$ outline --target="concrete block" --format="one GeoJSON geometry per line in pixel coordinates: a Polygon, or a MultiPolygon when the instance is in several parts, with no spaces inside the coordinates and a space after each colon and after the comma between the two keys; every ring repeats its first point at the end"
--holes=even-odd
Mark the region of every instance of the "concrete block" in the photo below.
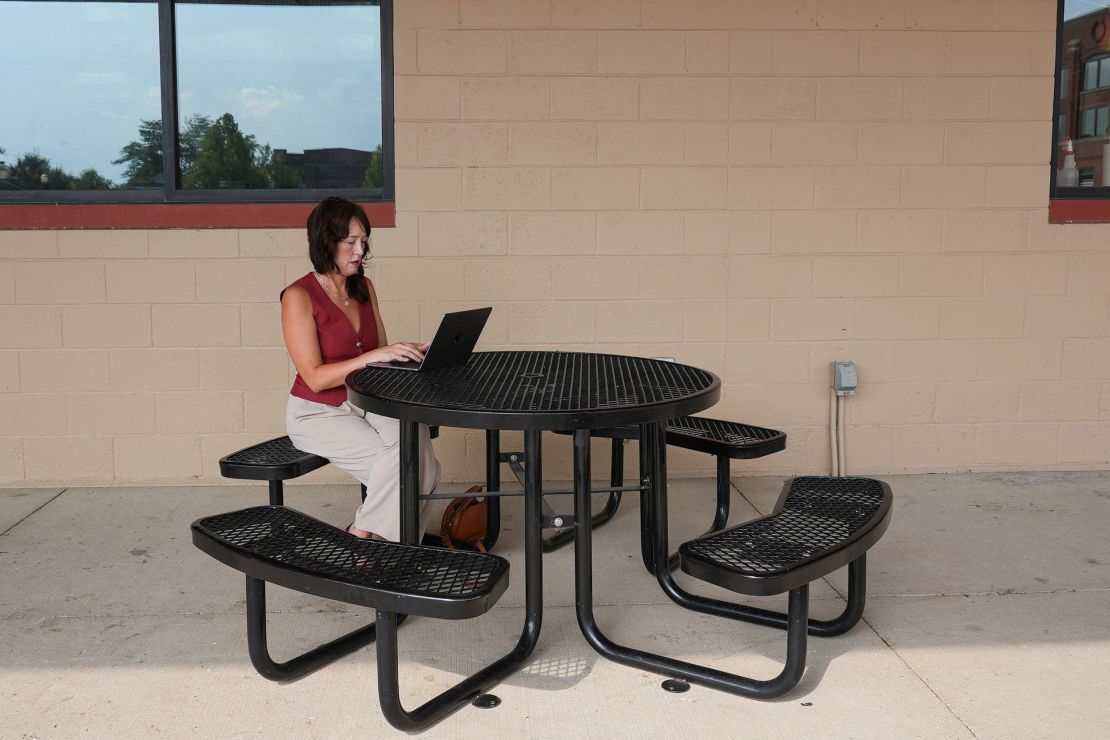
{"type": "Polygon", "coordinates": [[[35,482],[64,481],[68,484],[109,481],[113,479],[113,437],[71,436],[51,436],[47,437],[27,437],[23,439],[23,461],[26,480],[35,482]]]}
{"type": "Polygon", "coordinates": [[[21,351],[19,355],[20,367],[21,391],[28,392],[100,391],[108,386],[108,349],[34,349],[21,351]]]}
{"type": "Polygon", "coordinates": [[[598,254],[672,255],[683,253],[684,216],[678,213],[633,211],[633,212],[602,213],[597,215],[597,228],[598,254]]]}
{"type": "Polygon", "coordinates": [[[598,144],[597,128],[595,124],[571,123],[522,122],[508,124],[508,161],[515,164],[588,164],[596,161],[598,144]]]}
{"type": "Polygon", "coordinates": [[[482,168],[468,168],[463,171],[462,188],[463,207],[467,210],[545,210],[551,206],[552,196],[551,175],[547,167],[506,167],[502,168],[486,167],[482,168]]]}
{"type": "Polygon", "coordinates": [[[778,74],[803,76],[808,75],[851,75],[859,73],[861,56],[860,35],[857,31],[822,30],[778,31],[773,32],[773,71],[778,74]]]}
{"type": "Polygon", "coordinates": [[[575,168],[552,168],[551,173],[551,209],[558,210],[631,210],[639,207],[640,174],[638,168],[626,167],[579,167],[575,168]]]}
{"type": "MultiPolygon", "coordinates": [[[[461,104],[461,116],[466,119],[497,120],[542,120],[548,118],[552,108],[552,79],[541,77],[465,77],[459,85],[461,104]]],[[[576,116],[560,116],[559,118],[576,118],[576,116]]]]}
{"type": "MultiPolygon", "coordinates": [[[[152,319],[155,346],[184,347],[211,346],[238,346],[241,340],[240,319],[240,306],[235,304],[165,304],[152,307],[152,319]]],[[[275,296],[271,296],[271,303],[276,303],[275,296]]]]}
{"type": "Polygon", "coordinates": [[[777,298],[771,300],[770,335],[772,340],[788,341],[793,340],[809,340],[816,341],[841,339],[855,335],[855,307],[853,299],[841,298],[777,298]]]}
{"type": "Polygon", "coordinates": [[[612,164],[682,164],[685,160],[685,126],[681,123],[647,122],[602,122],[597,125],[597,162],[612,164]]]}
{"type": "Polygon", "coordinates": [[[1029,254],[988,254],[985,259],[984,295],[1022,295],[1026,296],[1043,295],[1061,295],[1066,292],[1067,282],[1067,257],[1063,255],[1029,254]]]}
{"type": "Polygon", "coordinates": [[[598,55],[599,51],[598,34],[592,31],[534,30],[513,30],[510,35],[510,42],[508,67],[510,72],[522,74],[589,74],[599,71],[598,55]]]}
{"type": "Polygon", "coordinates": [[[547,255],[594,254],[597,250],[597,217],[594,213],[578,212],[520,212],[508,214],[508,253],[520,255],[547,255]]]}
{"type": "Polygon", "coordinates": [[[817,208],[893,208],[898,206],[900,194],[904,186],[900,185],[901,174],[896,166],[870,165],[866,166],[821,167],[815,169],[814,203],[817,208]]]}
{"type": "Polygon", "coordinates": [[[198,349],[176,349],[149,348],[145,349],[114,349],[108,352],[108,365],[111,383],[98,389],[106,387],[116,391],[145,390],[179,390],[197,388],[199,383],[198,349]]]}
{"type": "Polygon", "coordinates": [[[980,341],[980,377],[985,380],[1054,380],[1062,377],[1062,341],[1057,339],[1000,339],[980,341]]]}
{"type": "Polygon", "coordinates": [[[1017,338],[1023,335],[1023,298],[1016,296],[995,297],[964,297],[944,298],[941,302],[941,336],[948,338],[1017,338]]]}
{"type": "Polygon", "coordinates": [[[196,269],[201,263],[194,261],[110,261],[106,265],[106,300],[112,303],[192,303],[196,298],[196,269]]]}
{"type": "Polygon", "coordinates": [[[858,211],[858,250],[862,252],[894,252],[912,254],[938,252],[942,249],[944,218],[944,211],[928,209],[899,209],[877,210],[862,209],[858,211]]]}
{"type": "Polygon", "coordinates": [[[427,212],[419,215],[419,252],[426,255],[452,256],[505,254],[507,250],[507,237],[506,218],[503,213],[448,213],[427,212]]]}
{"type": "MultiPolygon", "coordinates": [[[[551,117],[566,120],[636,120],[640,114],[640,83],[636,78],[616,77],[556,77],[550,79],[550,105],[551,117]]],[[[533,114],[531,118],[541,117],[533,114]]]]}
{"type": "Polygon", "coordinates": [[[442,30],[421,28],[417,32],[417,61],[420,71],[425,74],[488,74],[508,71],[508,54],[509,36],[507,31],[497,30],[442,30]]]}
{"type": "Polygon", "coordinates": [[[939,300],[934,298],[861,298],[856,301],[856,337],[862,339],[920,339],[937,338],[939,334],[939,300]]]}
{"type": "Polygon", "coordinates": [[[855,211],[845,210],[799,210],[795,211],[779,211],[772,214],[771,250],[776,253],[810,254],[823,253],[843,253],[856,251],[857,237],[857,215],[855,211]]]}
{"type": "Polygon", "coordinates": [[[417,126],[418,158],[420,165],[428,167],[443,167],[505,164],[508,160],[508,136],[506,123],[464,122],[446,123],[424,123],[417,126]]]}
{"type": "Polygon", "coordinates": [[[61,261],[19,261],[14,263],[15,302],[22,304],[73,304],[100,303],[105,301],[104,262],[85,260],[61,261]]]}
{"type": "Polygon", "coordinates": [[[816,82],[813,78],[795,77],[734,77],[730,79],[728,119],[747,119],[796,120],[813,119],[816,114],[816,82]]]}
{"type": "Polygon", "coordinates": [[[13,306],[0,306],[0,348],[23,349],[61,347],[63,343],[63,332],[62,311],[61,307],[13,306]]]}

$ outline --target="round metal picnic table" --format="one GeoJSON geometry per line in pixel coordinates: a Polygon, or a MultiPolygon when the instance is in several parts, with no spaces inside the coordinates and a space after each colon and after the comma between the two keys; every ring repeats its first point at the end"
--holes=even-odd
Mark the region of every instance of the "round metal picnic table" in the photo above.
{"type": "Polygon", "coordinates": [[[641,503],[643,536],[653,539],[657,573],[666,565],[666,511],[666,421],[707,409],[720,399],[720,380],[711,372],[678,363],[623,355],[542,351],[508,351],[474,353],[466,364],[422,373],[370,366],[350,373],[346,379],[349,401],[361,409],[400,420],[402,541],[418,543],[419,439],[416,428],[421,424],[492,430],[523,430],[525,451],[525,579],[527,619],[519,646],[522,661],[536,644],[542,615],[542,470],[540,432],[570,430],[574,432],[574,505],[576,598],[580,626],[588,642],[603,655],[619,662],[663,673],[652,656],[614,644],[600,632],[593,615],[592,600],[591,482],[590,430],[639,424],[643,492],[641,503]]]}

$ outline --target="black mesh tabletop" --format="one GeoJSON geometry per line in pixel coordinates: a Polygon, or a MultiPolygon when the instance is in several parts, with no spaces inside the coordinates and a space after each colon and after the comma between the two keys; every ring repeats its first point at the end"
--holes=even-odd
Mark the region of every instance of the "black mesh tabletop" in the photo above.
{"type": "Polygon", "coordinates": [[[720,398],[720,380],[712,373],[686,365],[638,357],[585,353],[529,351],[474,353],[467,364],[423,373],[368,367],[347,375],[348,400],[355,406],[379,414],[423,423],[475,428],[531,430],[579,429],[666,420],[709,408],[720,398]]]}

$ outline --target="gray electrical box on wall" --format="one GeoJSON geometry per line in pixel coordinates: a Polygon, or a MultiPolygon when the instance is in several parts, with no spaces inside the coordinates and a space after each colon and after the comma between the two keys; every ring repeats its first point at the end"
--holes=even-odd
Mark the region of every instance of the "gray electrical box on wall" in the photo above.
{"type": "Polygon", "coordinates": [[[856,389],[858,385],[857,369],[853,362],[847,361],[848,362],[835,361],[832,367],[833,373],[832,384],[837,396],[846,396],[855,395],[856,389]]]}

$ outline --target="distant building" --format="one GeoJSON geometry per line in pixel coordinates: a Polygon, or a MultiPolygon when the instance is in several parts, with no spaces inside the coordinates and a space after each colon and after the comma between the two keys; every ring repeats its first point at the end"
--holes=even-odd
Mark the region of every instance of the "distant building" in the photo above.
{"type": "Polygon", "coordinates": [[[274,159],[299,172],[303,188],[357,188],[362,186],[366,170],[371,164],[373,152],[344,148],[327,148],[321,149],[306,150],[300,154],[290,153],[282,149],[274,149],[274,159]]]}
{"type": "MultiPolygon", "coordinates": [[[[1064,22],[1059,77],[1058,144],[1069,138],[1074,142],[1080,186],[1099,186],[1110,183],[1104,179],[1104,160],[1103,147],[1109,141],[1108,130],[1110,123],[1110,8],[1103,8],[1064,22]]],[[[1058,164],[1064,162],[1061,155],[1058,164]]]]}

